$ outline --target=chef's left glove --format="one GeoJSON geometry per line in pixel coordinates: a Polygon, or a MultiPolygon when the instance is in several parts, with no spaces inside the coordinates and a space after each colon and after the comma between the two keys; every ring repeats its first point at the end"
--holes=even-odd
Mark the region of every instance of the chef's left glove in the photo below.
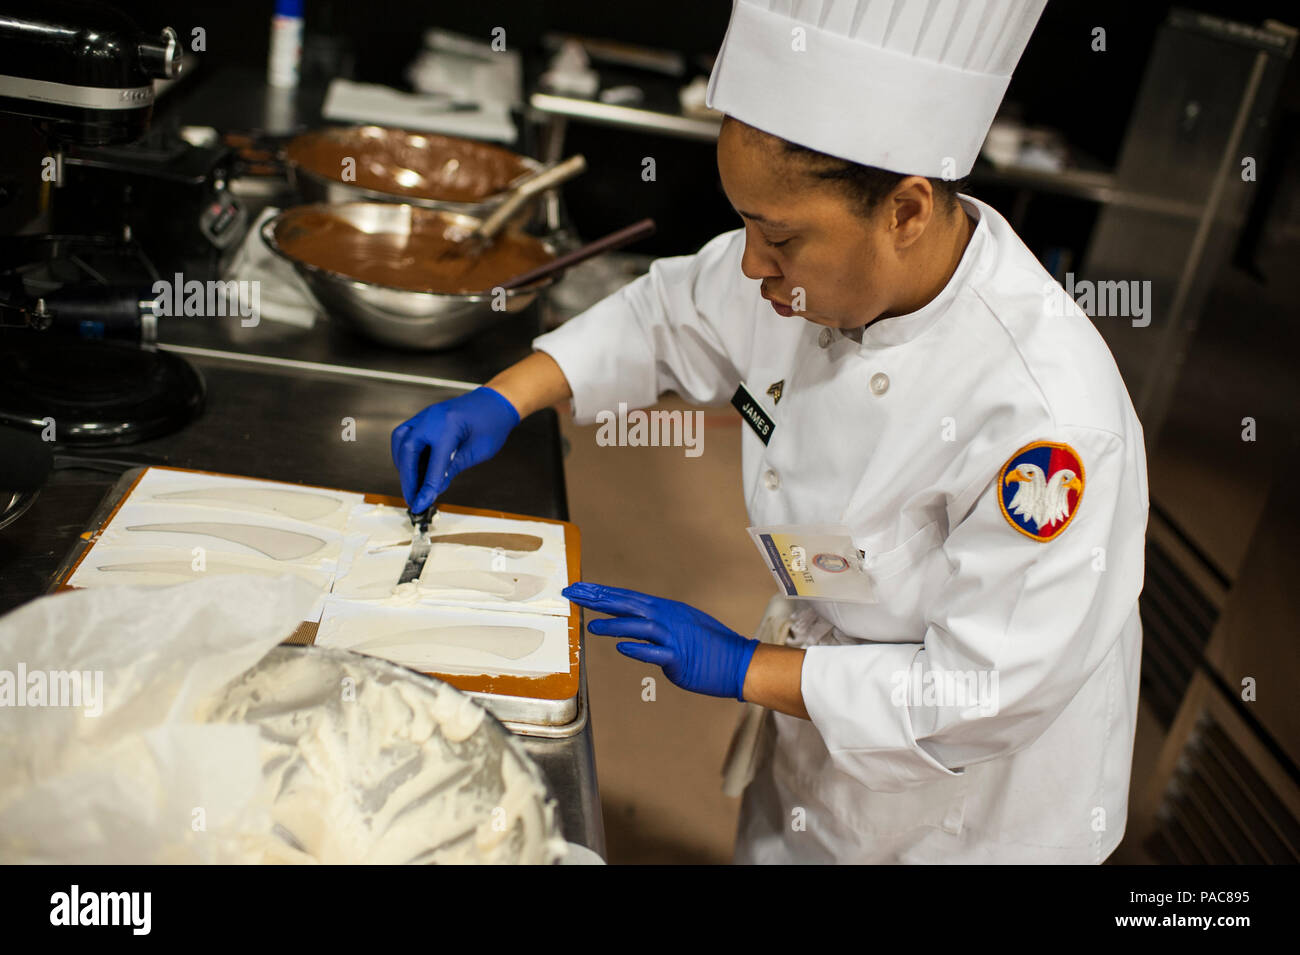
{"type": "Polygon", "coordinates": [[[721,697],[731,697],[742,700],[745,676],[759,641],[741,636],[710,616],[685,604],[629,590],[579,582],[563,590],[564,597],[586,608],[613,615],[612,619],[599,619],[589,624],[588,629],[592,634],[634,638],[648,643],[618,642],[617,649],[626,656],[662,667],[670,681],[686,690],[721,697]]]}

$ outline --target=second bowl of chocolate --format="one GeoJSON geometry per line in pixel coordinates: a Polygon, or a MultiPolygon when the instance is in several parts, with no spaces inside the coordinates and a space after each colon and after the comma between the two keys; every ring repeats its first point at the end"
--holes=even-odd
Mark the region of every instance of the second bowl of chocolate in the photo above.
{"type": "Polygon", "coordinates": [[[336,205],[316,204],[290,208],[264,223],[261,236],[271,250],[292,264],[326,312],[351,324],[357,330],[385,344],[412,349],[451,348],[504,317],[526,308],[551,279],[508,291],[497,288],[500,283],[553,259],[556,251],[548,242],[517,232],[502,234],[476,258],[461,252],[461,238],[479,222],[475,217],[403,204],[356,202],[336,205]]]}
{"type": "Polygon", "coordinates": [[[443,135],[369,125],[345,127],[328,127],[303,133],[289,142],[284,151],[292,181],[306,202],[339,203],[366,200],[398,202],[474,215],[486,215],[503,200],[512,181],[541,168],[540,162],[495,145],[443,135]]]}

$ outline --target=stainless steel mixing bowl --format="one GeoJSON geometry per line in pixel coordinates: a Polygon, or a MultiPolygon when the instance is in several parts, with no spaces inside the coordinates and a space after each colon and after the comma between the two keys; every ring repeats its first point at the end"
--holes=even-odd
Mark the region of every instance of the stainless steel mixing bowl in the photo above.
{"type": "MultiPolygon", "coordinates": [[[[353,182],[343,182],[340,176],[328,176],[295,159],[295,147],[316,140],[331,140],[347,148],[351,155],[364,158],[367,143],[376,140],[411,146],[414,153],[421,153],[414,144],[462,143],[487,151],[512,155],[520,173],[512,178],[542,169],[542,163],[533,158],[513,153],[497,146],[434,133],[422,133],[371,125],[326,127],[301,134],[287,145],[284,156],[291,184],[308,204],[321,202],[335,204],[362,201],[396,202],[474,216],[486,216],[501,203],[508,194],[505,190],[471,201],[460,201],[415,195],[411,191],[395,188],[390,191],[360,186],[353,182]]],[[[523,214],[527,215],[536,203],[529,203],[523,214]]]]}
{"type": "MultiPolygon", "coordinates": [[[[293,265],[327,314],[338,317],[362,333],[382,343],[405,349],[436,349],[453,347],[506,317],[528,308],[539,292],[554,280],[549,278],[521,288],[503,291],[498,297],[488,292],[454,294],[415,291],[361,281],[302,261],[287,253],[277,239],[305,214],[335,216],[368,233],[409,233],[417,221],[430,216],[467,231],[480,221],[473,216],[423,208],[407,204],[375,202],[354,202],[335,205],[318,204],[289,208],[262,225],[262,239],[273,252],[293,265]],[[492,307],[499,300],[503,308],[492,307]]],[[[556,255],[554,244],[539,240],[550,255],[556,255]]]]}

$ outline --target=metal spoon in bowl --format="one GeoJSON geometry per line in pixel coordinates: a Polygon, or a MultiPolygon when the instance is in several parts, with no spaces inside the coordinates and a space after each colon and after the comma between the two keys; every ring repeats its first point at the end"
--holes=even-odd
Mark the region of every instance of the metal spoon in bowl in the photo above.
{"type": "Polygon", "coordinates": [[[458,239],[456,243],[439,254],[439,260],[465,257],[467,271],[523,204],[533,197],[578,175],[586,169],[586,161],[582,155],[575,155],[567,160],[517,180],[504,201],[468,233],[461,236],[453,235],[449,230],[448,237],[458,239]]]}

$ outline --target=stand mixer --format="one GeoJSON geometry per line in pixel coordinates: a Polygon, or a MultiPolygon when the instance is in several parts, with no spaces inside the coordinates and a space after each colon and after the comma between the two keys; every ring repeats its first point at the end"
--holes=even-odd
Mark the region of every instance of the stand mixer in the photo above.
{"type": "MultiPolygon", "coordinates": [[[[141,256],[125,225],[114,235],[0,235],[0,424],[49,435],[59,444],[123,444],[169,433],[192,419],[203,406],[203,382],[194,368],[178,356],[155,349],[156,317],[150,283],[135,277],[142,269],[113,270],[96,259],[141,256]]],[[[74,147],[98,147],[135,142],[148,130],[155,97],[154,81],[180,75],[182,47],[170,26],[157,36],[146,36],[125,16],[107,5],[48,0],[37,3],[4,1],[0,7],[0,112],[28,118],[47,141],[50,153],[31,177],[53,179],[42,211],[45,218],[62,193],[65,150],[74,147]]]]}

